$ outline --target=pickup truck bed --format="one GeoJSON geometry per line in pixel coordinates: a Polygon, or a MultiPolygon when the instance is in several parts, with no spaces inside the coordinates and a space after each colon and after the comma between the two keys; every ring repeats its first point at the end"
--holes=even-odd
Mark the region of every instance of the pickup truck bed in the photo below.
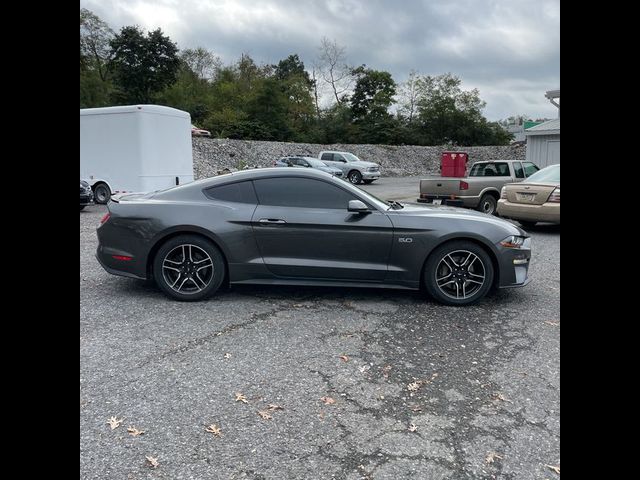
{"type": "Polygon", "coordinates": [[[538,167],[531,163],[512,160],[498,160],[496,161],[476,162],[471,169],[469,176],[460,178],[454,177],[428,176],[420,180],[420,197],[416,201],[424,203],[442,204],[474,208],[489,214],[494,214],[502,187],[506,184],[522,181],[528,176],[537,171],[538,167]]]}

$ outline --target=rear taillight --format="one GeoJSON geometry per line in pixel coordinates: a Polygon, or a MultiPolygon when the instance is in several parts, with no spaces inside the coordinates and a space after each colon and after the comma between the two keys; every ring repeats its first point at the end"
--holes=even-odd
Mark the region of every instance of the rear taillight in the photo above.
{"type": "Polygon", "coordinates": [[[110,217],[110,213],[109,212],[105,214],[100,221],[100,225],[102,225],[108,221],[110,217]]]}
{"type": "Polygon", "coordinates": [[[462,190],[467,190],[469,189],[469,185],[468,183],[464,181],[460,181],[459,189],[462,190]]]}
{"type": "Polygon", "coordinates": [[[560,187],[556,187],[552,192],[550,196],[549,197],[548,202],[555,203],[560,203],[560,187]]]}
{"type": "Polygon", "coordinates": [[[116,259],[114,260],[125,261],[131,261],[132,259],[132,257],[128,256],[116,255],[112,255],[112,258],[116,259]]]}
{"type": "Polygon", "coordinates": [[[501,191],[501,195],[500,198],[503,199],[507,199],[506,188],[507,187],[502,187],[501,191]]]}

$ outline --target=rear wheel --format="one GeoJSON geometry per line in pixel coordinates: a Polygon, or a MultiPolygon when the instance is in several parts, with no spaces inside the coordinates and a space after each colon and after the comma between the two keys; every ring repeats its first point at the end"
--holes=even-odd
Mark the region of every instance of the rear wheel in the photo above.
{"type": "Polygon", "coordinates": [[[449,242],[437,248],[429,257],[426,263],[424,273],[424,284],[428,293],[439,302],[447,305],[462,306],[474,304],[483,298],[491,288],[494,276],[494,268],[490,257],[483,248],[472,242],[463,240],[449,242]]]}
{"type": "Polygon", "coordinates": [[[111,196],[111,192],[108,186],[104,183],[98,183],[94,188],[94,198],[97,204],[106,204],[109,200],[111,196]]]}
{"type": "Polygon", "coordinates": [[[360,184],[362,180],[362,176],[360,172],[356,170],[352,170],[354,171],[349,172],[348,177],[349,181],[353,184],[356,185],[360,184]]]}
{"type": "Polygon", "coordinates": [[[483,195],[477,208],[478,211],[491,215],[496,215],[497,200],[493,195],[489,194],[483,195]]]}
{"type": "Polygon", "coordinates": [[[195,301],[204,299],[214,294],[223,282],[226,270],[223,255],[211,241],[196,235],[180,235],[169,240],[161,246],[155,257],[153,266],[154,278],[159,288],[166,294],[172,298],[183,301],[195,301]]]}

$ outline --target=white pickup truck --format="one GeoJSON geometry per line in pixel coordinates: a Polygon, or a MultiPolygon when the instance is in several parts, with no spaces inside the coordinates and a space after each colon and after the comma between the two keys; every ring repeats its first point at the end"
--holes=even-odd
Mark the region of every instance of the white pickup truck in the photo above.
{"type": "Polygon", "coordinates": [[[351,183],[356,185],[362,183],[369,184],[380,177],[380,169],[378,164],[371,162],[362,161],[355,155],[349,152],[333,151],[321,151],[318,156],[319,160],[323,161],[326,165],[340,169],[343,173],[344,178],[348,179],[351,183]]]}
{"type": "Polygon", "coordinates": [[[483,161],[474,163],[467,177],[453,177],[431,176],[420,180],[420,197],[416,201],[437,205],[441,204],[473,208],[488,214],[495,214],[498,201],[500,197],[501,188],[507,183],[520,182],[540,169],[532,162],[524,162],[513,160],[497,160],[495,161],[483,161]]]}

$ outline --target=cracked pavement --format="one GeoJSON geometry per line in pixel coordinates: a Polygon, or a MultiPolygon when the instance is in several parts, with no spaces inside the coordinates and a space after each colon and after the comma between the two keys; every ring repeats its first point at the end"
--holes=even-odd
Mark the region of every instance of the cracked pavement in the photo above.
{"type": "Polygon", "coordinates": [[[80,474],[82,479],[400,479],[552,479],[560,477],[547,466],[559,466],[559,226],[539,226],[530,232],[533,238],[532,283],[523,289],[497,291],[474,307],[459,308],[440,306],[418,292],[388,290],[262,286],[235,286],[202,303],[182,303],[169,300],[151,283],[108,275],[93,257],[97,244],[95,228],[107,208],[93,205],[80,213],[80,474]],[[257,414],[273,403],[284,409],[269,411],[273,419],[265,420],[257,414]],[[113,431],[106,423],[112,415],[125,420],[113,431]],[[220,437],[204,431],[212,423],[221,429],[220,437]],[[126,432],[130,425],[145,432],[136,438],[126,432]],[[150,468],[144,456],[158,458],[158,468],[150,468]],[[236,401],[236,393],[243,393],[248,403],[236,401]],[[324,404],[322,397],[332,397],[336,403],[324,404]]]}

